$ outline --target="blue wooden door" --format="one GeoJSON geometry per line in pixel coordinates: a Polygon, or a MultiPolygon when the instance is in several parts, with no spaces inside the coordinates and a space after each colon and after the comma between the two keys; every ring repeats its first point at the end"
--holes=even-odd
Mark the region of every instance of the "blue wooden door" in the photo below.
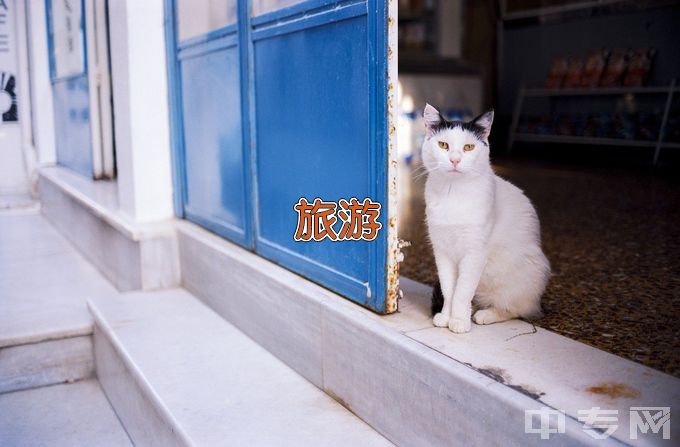
{"type": "Polygon", "coordinates": [[[57,162],[82,174],[89,177],[93,176],[92,143],[90,121],[90,102],[85,43],[84,0],[47,0],[46,4],[50,63],[50,73],[53,92],[57,162]]]}
{"type": "Polygon", "coordinates": [[[181,171],[175,176],[180,197],[177,205],[183,216],[246,247],[252,247],[252,238],[250,233],[249,202],[246,140],[243,135],[240,49],[236,0],[213,1],[178,0],[169,2],[168,16],[173,22],[169,27],[171,43],[169,53],[171,61],[170,84],[174,93],[173,122],[177,164],[181,171]]]}
{"type": "Polygon", "coordinates": [[[177,183],[180,191],[176,204],[180,215],[222,235],[365,306],[383,313],[396,310],[395,225],[387,220],[390,207],[388,107],[388,13],[386,0],[298,0],[208,1],[168,0],[168,32],[171,88],[174,92],[173,121],[177,183]],[[301,242],[293,238],[299,218],[293,207],[301,197],[338,203],[342,199],[367,198],[380,204],[382,229],[375,240],[301,242]],[[213,22],[196,18],[210,16],[213,22]],[[225,13],[230,19],[219,20],[225,13]]]}

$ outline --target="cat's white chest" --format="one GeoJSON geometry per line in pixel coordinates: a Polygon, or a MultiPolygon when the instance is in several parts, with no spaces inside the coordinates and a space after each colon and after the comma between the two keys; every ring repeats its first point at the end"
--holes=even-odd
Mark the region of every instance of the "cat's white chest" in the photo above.
{"type": "Polygon", "coordinates": [[[484,225],[488,222],[493,198],[487,193],[472,186],[464,187],[457,187],[446,185],[429,184],[426,188],[426,211],[428,224],[436,226],[475,226],[484,225]]]}
{"type": "Polygon", "coordinates": [[[431,240],[436,251],[440,250],[444,251],[455,258],[459,258],[472,251],[478,251],[485,246],[492,224],[493,194],[486,188],[484,183],[476,184],[450,185],[433,182],[427,184],[425,190],[427,223],[431,240]]]}
{"type": "Polygon", "coordinates": [[[447,200],[443,198],[427,204],[427,218],[429,223],[438,226],[448,226],[473,225],[483,223],[482,214],[478,208],[468,201],[464,200],[447,200]]]}

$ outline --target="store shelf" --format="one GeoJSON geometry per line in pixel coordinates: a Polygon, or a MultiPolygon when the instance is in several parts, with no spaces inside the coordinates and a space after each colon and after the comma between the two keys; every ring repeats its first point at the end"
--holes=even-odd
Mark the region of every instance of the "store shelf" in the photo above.
{"type": "Polygon", "coordinates": [[[670,111],[674,93],[679,90],[675,79],[667,86],[594,88],[571,88],[559,89],[529,88],[523,87],[519,90],[513,113],[507,147],[510,154],[515,141],[526,142],[563,143],[594,145],[609,145],[654,148],[653,164],[657,163],[662,148],[680,148],[680,143],[664,141],[670,111]],[[552,97],[565,97],[569,96],[580,97],[590,97],[602,95],[621,95],[623,94],[659,94],[664,104],[656,141],[619,138],[572,136],[568,135],[544,134],[534,134],[517,132],[524,107],[525,100],[529,98],[552,97]]]}
{"type": "Polygon", "coordinates": [[[611,95],[634,94],[669,94],[673,87],[669,86],[652,86],[648,87],[622,87],[600,88],[565,88],[557,89],[535,88],[524,88],[524,97],[579,96],[600,96],[611,95]]]}
{"type": "Polygon", "coordinates": [[[571,4],[547,6],[516,11],[508,12],[504,1],[501,2],[501,13],[503,21],[510,21],[524,19],[544,17],[550,15],[558,14],[607,6],[619,3],[623,3],[627,0],[595,0],[593,1],[573,2],[571,4]]]}
{"type": "Polygon", "coordinates": [[[403,74],[443,74],[450,75],[479,76],[482,72],[480,67],[472,62],[454,58],[444,58],[435,54],[429,54],[423,51],[415,51],[408,49],[399,49],[399,72],[403,74]]]}
{"type": "MultiPolygon", "coordinates": [[[[569,136],[565,135],[550,135],[538,134],[518,133],[514,137],[515,141],[530,142],[562,143],[579,144],[602,145],[630,146],[639,147],[654,147],[657,145],[656,141],[616,138],[594,137],[569,136]]],[[[668,144],[664,144],[663,147],[669,147],[668,144]]]]}

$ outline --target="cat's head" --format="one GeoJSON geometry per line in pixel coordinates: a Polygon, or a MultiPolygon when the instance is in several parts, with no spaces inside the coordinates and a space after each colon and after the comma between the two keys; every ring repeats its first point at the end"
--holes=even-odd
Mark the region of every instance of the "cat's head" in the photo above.
{"type": "Polygon", "coordinates": [[[482,175],[489,171],[489,146],[488,139],[491,129],[494,114],[492,110],[485,112],[468,122],[458,121],[446,121],[436,108],[427,103],[423,115],[427,133],[422,148],[423,163],[430,174],[448,175],[454,178],[465,176],[482,175]]]}

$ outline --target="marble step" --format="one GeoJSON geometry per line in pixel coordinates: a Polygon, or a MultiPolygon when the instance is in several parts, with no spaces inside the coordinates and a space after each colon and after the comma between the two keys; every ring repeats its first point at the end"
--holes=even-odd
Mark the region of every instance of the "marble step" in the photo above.
{"type": "Polygon", "coordinates": [[[120,447],[133,446],[96,380],[90,379],[71,384],[56,385],[28,390],[17,391],[0,395],[0,444],[4,447],[66,447],[81,446],[120,447]]]}
{"type": "Polygon", "coordinates": [[[116,290],[37,212],[20,214],[0,214],[0,310],[0,393],[3,393],[79,380],[93,376],[94,366],[92,351],[92,319],[87,309],[86,300],[89,296],[108,296],[117,294],[116,290]]]}
{"type": "Polygon", "coordinates": [[[344,407],[295,372],[183,289],[173,289],[164,291],[127,293],[112,299],[94,297],[87,302],[95,321],[94,343],[97,375],[108,398],[135,445],[185,445],[208,446],[219,445],[276,446],[386,446],[392,444],[344,407]]]}
{"type": "Polygon", "coordinates": [[[94,369],[92,337],[88,334],[32,343],[0,347],[0,394],[63,383],[68,383],[92,377],[94,373],[94,369]]]}

